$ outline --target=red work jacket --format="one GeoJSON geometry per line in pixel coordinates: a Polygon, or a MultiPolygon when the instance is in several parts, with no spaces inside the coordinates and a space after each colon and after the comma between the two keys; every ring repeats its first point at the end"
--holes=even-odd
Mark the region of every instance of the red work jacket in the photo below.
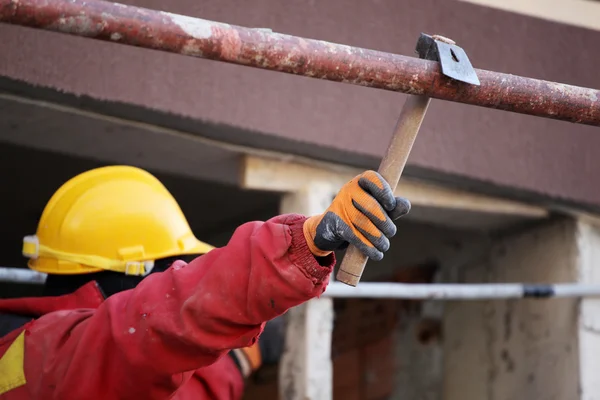
{"type": "Polygon", "coordinates": [[[0,400],[56,399],[64,400],[105,399],[199,399],[230,400],[242,398],[243,380],[230,357],[222,357],[232,349],[249,346],[255,342],[262,331],[265,322],[306,301],[323,293],[335,261],[333,256],[317,259],[310,252],[301,230],[305,217],[297,215],[283,215],[264,222],[250,222],[238,228],[227,245],[187,263],[176,262],[166,272],[148,275],[135,289],[119,293],[104,300],[94,282],[90,283],[71,295],[49,298],[0,300],[0,312],[40,316],[0,340],[0,400]]]}

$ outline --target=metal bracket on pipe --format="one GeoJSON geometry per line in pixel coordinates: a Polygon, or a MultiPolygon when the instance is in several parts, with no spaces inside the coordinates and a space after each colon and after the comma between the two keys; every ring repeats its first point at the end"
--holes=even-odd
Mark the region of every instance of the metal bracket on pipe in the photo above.
{"type": "Polygon", "coordinates": [[[441,66],[442,74],[456,80],[474,85],[479,86],[480,82],[476,72],[471,63],[465,51],[452,40],[438,35],[433,35],[421,34],[417,42],[416,50],[420,58],[425,59],[439,61],[441,66]]]}

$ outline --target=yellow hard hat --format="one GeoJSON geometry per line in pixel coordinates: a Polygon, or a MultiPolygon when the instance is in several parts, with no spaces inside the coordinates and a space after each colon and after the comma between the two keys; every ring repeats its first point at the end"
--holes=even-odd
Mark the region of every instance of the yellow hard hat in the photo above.
{"type": "Polygon", "coordinates": [[[179,255],[208,253],[213,247],[200,241],[194,236],[184,215],[177,202],[159,180],[144,170],[128,166],[108,166],[87,171],[66,182],[52,197],[45,208],[39,223],[36,235],[24,237],[23,255],[30,258],[28,265],[32,270],[52,274],[82,274],[108,270],[139,276],[147,275],[154,266],[154,260],[179,255]]]}

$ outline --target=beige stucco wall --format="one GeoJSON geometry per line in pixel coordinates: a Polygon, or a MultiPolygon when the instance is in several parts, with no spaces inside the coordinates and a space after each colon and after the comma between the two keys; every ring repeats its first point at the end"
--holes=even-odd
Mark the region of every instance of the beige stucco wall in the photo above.
{"type": "Polygon", "coordinates": [[[467,2],[499,9],[546,20],[596,30],[600,30],[600,3],[592,0],[461,0],[467,2]]]}

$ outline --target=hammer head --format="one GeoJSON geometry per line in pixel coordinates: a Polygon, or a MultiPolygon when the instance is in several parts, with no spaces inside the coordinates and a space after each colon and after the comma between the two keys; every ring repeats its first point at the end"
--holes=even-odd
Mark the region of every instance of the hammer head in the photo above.
{"type": "Polygon", "coordinates": [[[480,85],[480,82],[472,65],[463,49],[455,44],[452,40],[436,35],[432,36],[422,33],[417,43],[416,50],[420,58],[440,62],[443,74],[453,79],[475,85],[480,85]]]}

